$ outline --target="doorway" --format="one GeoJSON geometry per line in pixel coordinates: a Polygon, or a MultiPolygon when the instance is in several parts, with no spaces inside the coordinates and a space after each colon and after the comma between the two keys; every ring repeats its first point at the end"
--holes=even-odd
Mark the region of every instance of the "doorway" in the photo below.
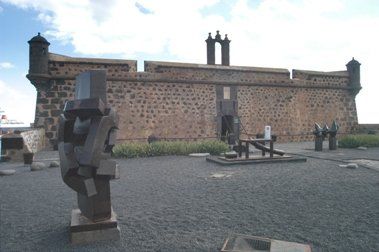
{"type": "Polygon", "coordinates": [[[233,116],[229,115],[225,115],[221,117],[221,140],[224,141],[228,141],[228,138],[230,134],[234,134],[233,120],[233,116]]]}

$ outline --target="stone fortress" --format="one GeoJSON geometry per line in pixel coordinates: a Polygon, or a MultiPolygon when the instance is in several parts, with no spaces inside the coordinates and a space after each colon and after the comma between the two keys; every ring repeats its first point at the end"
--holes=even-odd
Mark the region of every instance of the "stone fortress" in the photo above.
{"type": "Polygon", "coordinates": [[[230,41],[226,35],[223,40],[218,31],[214,39],[210,32],[206,41],[207,49],[207,64],[198,64],[144,61],[144,72],[137,72],[137,61],[129,60],[85,58],[77,58],[60,55],[49,52],[49,42],[39,34],[28,41],[30,47],[28,80],[36,87],[37,95],[34,127],[44,127],[46,136],[46,144],[51,147],[56,147],[57,137],[58,118],[64,107],[65,102],[74,98],[75,77],[82,72],[94,69],[105,69],[107,74],[107,101],[120,115],[118,141],[146,141],[149,136],[171,140],[219,139],[231,133],[237,138],[262,133],[265,125],[271,125],[272,132],[278,136],[278,141],[294,141],[313,140],[314,122],[330,124],[334,119],[340,124],[342,134],[356,131],[358,124],[355,97],[361,88],[360,79],[360,63],[353,59],[346,66],[348,70],[342,71],[326,72],[299,70],[292,70],[292,79],[288,69],[230,66],[229,47],[230,41]],[[215,64],[215,43],[221,43],[221,65],[215,64]]]}

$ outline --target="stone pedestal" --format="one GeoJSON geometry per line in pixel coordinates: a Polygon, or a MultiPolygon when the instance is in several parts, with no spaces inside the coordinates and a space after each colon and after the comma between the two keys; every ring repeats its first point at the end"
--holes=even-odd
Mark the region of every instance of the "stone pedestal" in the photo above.
{"type": "Polygon", "coordinates": [[[323,145],[323,140],[322,136],[316,136],[315,139],[315,151],[322,151],[323,145]]]}
{"type": "Polygon", "coordinates": [[[336,136],[329,136],[329,150],[337,150],[337,140],[336,136]]]}
{"type": "Polygon", "coordinates": [[[99,241],[116,240],[120,240],[120,230],[117,223],[117,219],[116,215],[112,209],[112,214],[110,219],[105,220],[97,222],[94,222],[82,215],[79,209],[73,209],[71,215],[70,238],[72,244],[81,244],[95,242],[99,241]]]}

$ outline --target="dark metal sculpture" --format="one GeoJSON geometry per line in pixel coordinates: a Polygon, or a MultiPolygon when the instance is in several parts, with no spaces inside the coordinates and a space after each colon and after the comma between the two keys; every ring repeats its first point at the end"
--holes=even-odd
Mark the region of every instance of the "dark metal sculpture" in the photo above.
{"type": "Polygon", "coordinates": [[[332,125],[328,132],[329,134],[329,150],[336,150],[337,148],[337,137],[336,139],[337,132],[339,128],[339,126],[334,120],[332,124],[332,125]]]}
{"type": "Polygon", "coordinates": [[[326,123],[322,129],[319,124],[315,123],[315,131],[314,129],[313,133],[315,136],[315,151],[322,151],[323,145],[323,141],[329,134],[329,150],[336,150],[337,148],[337,142],[336,138],[337,132],[339,128],[338,124],[334,121],[333,122],[331,128],[329,128],[326,123]]]}
{"type": "Polygon", "coordinates": [[[118,176],[116,161],[109,160],[112,148],[115,145],[117,124],[118,123],[117,116],[114,110],[107,105],[106,94],[106,74],[104,70],[93,70],[80,74],[76,79],[76,83],[75,100],[67,101],[60,119],[58,135],[58,146],[61,164],[61,172],[63,180],[70,188],[77,192],[78,204],[81,214],[94,222],[103,221],[111,218],[112,212],[110,194],[110,180],[118,176]]]}
{"type": "Polygon", "coordinates": [[[329,128],[327,124],[326,123],[322,129],[322,133],[323,139],[324,141],[327,136],[329,131],[329,128]]]}
{"type": "Polygon", "coordinates": [[[315,136],[315,151],[322,151],[324,135],[324,131],[319,124],[315,123],[315,131],[314,129],[313,133],[315,136]]]}

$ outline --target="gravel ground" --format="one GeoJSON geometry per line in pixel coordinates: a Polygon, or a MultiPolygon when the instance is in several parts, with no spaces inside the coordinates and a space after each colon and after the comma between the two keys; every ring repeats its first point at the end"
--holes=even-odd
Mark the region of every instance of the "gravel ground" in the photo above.
{"type": "MultiPolygon", "coordinates": [[[[368,168],[349,169],[338,167],[339,162],[310,157],[306,163],[261,164],[225,167],[206,162],[204,158],[178,157],[171,156],[139,159],[118,160],[121,170],[121,178],[111,183],[113,207],[118,216],[121,238],[120,242],[106,242],[83,246],[70,246],[68,229],[71,209],[76,208],[76,194],[62,182],[59,167],[33,172],[19,164],[10,165],[0,164],[0,169],[12,167],[18,171],[15,175],[0,178],[0,251],[201,251],[219,251],[226,237],[232,233],[269,237],[275,239],[311,244],[313,251],[379,251],[379,172],[368,168]],[[216,178],[210,177],[216,173],[223,173],[231,176],[216,178]]],[[[360,158],[371,158],[379,156],[379,148],[374,148],[364,152],[358,152],[360,158]]]]}

